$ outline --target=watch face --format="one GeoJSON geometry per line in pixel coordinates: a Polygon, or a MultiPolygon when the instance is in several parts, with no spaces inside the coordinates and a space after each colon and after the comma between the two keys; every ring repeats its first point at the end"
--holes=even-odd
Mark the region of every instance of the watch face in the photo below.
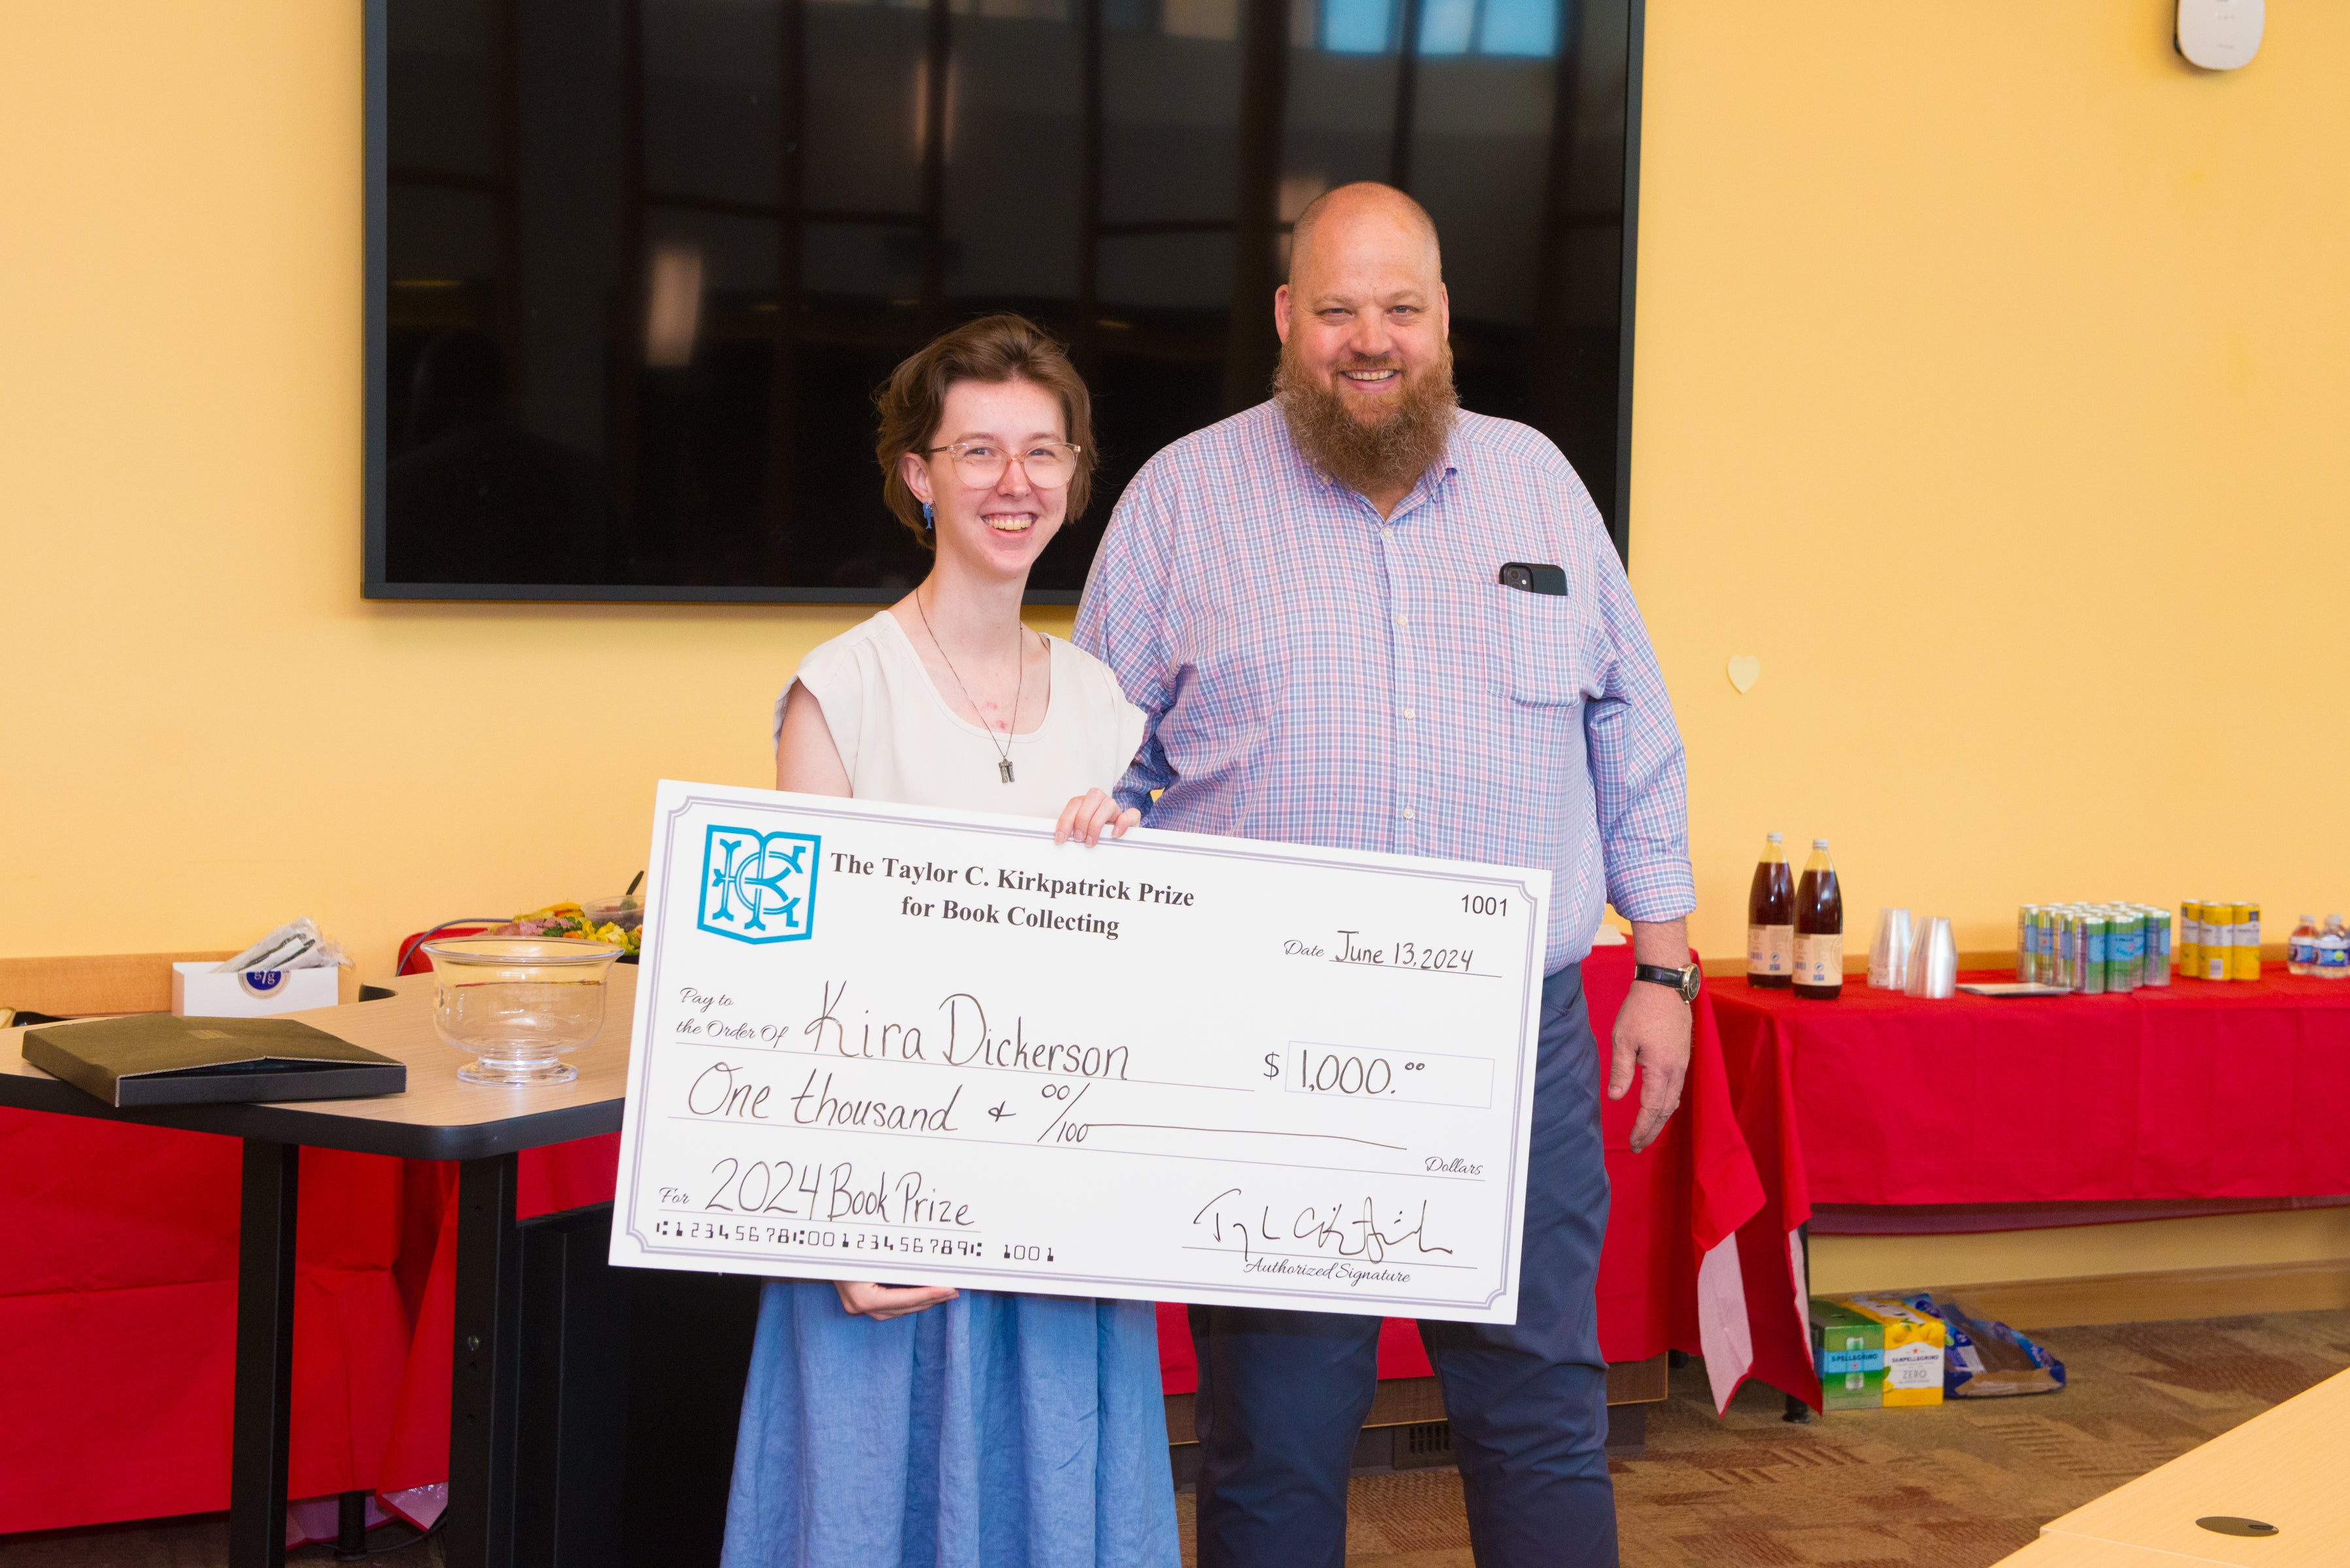
{"type": "Polygon", "coordinates": [[[1691,964],[1683,971],[1679,991],[1684,1002],[1694,1002],[1699,991],[1700,981],[1700,971],[1697,965],[1691,964]]]}

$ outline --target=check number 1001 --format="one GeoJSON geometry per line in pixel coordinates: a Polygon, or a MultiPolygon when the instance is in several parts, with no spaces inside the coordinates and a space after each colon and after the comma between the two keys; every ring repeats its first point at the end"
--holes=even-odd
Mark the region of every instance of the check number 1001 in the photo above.
{"type": "Polygon", "coordinates": [[[1485,1059],[1440,1054],[1409,1052],[1292,1041],[1285,1054],[1266,1053],[1264,1078],[1281,1078],[1285,1092],[1352,1100],[1380,1099],[1482,1108],[1490,1106],[1492,1064],[1485,1059]]]}

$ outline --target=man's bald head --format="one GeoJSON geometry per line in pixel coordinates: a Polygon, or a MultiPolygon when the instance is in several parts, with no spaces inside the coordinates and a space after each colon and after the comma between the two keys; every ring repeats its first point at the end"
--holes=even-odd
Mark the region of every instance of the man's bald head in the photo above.
{"type": "Polygon", "coordinates": [[[1289,280],[1274,292],[1274,324],[1284,344],[1275,392],[1297,450],[1326,474],[1360,491],[1384,515],[1442,454],[1457,413],[1449,346],[1449,310],[1435,227],[1419,204],[1392,187],[1366,182],[1343,186],[1309,203],[1295,225],[1289,280]]]}
{"type": "Polygon", "coordinates": [[[1318,238],[1340,245],[1351,241],[1391,244],[1398,230],[1412,234],[1424,245],[1430,269],[1440,276],[1440,253],[1436,227],[1424,207],[1404,192],[1382,182],[1360,182],[1337,187],[1315,199],[1299,213],[1293,229],[1288,280],[1295,286],[1308,275],[1309,254],[1318,238]]]}

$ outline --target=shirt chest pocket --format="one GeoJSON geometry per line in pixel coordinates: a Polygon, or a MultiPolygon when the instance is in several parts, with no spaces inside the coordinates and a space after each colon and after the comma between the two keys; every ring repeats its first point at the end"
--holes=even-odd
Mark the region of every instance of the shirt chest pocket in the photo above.
{"type": "Polygon", "coordinates": [[[1536,594],[1495,585],[1490,591],[1496,597],[1502,635],[1499,639],[1504,694],[1517,703],[1538,706],[1574,704],[1599,693],[1594,680],[1596,664],[1587,642],[1587,628],[1573,599],[1565,596],[1536,594]]]}

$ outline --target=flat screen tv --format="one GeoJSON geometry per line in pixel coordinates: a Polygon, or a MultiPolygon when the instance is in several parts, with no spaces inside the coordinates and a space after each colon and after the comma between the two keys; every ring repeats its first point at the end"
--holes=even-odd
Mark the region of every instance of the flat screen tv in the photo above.
{"type": "Polygon", "coordinates": [[[879,602],[919,581],[927,557],[881,503],[871,395],[894,364],[948,325],[996,309],[1024,311],[1068,341],[1095,393],[1101,467],[1091,506],[1051,544],[1031,579],[1035,602],[1074,602],[1123,483],[1161,445],[1265,398],[1277,353],[1269,301],[1285,264],[1288,222],[1317,192],[1361,178],[1409,190],[1440,224],[1463,403],[1544,430],[1573,461],[1625,549],[1642,0],[367,0],[368,400],[365,593],[382,598],[879,602]]]}

